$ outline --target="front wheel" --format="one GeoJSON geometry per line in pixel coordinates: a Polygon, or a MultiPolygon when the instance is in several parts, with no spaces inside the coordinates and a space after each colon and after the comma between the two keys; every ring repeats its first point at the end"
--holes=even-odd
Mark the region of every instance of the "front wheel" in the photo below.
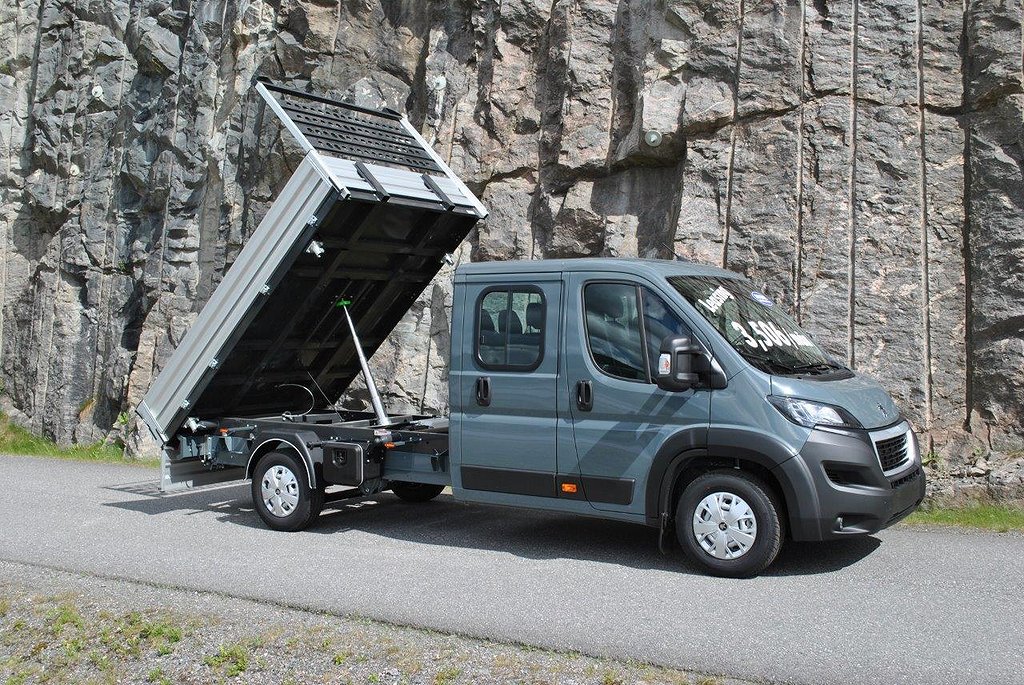
{"type": "Polygon", "coordinates": [[[699,476],[685,488],[679,500],[676,513],[676,529],[680,544],[688,557],[713,575],[732,577],[747,577],[755,575],[767,568],[777,557],[782,545],[782,526],[773,492],[758,479],[743,472],[733,470],[711,472],[699,476]]]}
{"type": "Polygon", "coordinates": [[[296,531],[306,528],[318,517],[323,507],[324,493],[320,488],[311,488],[307,480],[305,467],[294,453],[271,451],[260,458],[253,472],[251,488],[254,507],[264,522],[272,529],[286,531],[296,531]]]}

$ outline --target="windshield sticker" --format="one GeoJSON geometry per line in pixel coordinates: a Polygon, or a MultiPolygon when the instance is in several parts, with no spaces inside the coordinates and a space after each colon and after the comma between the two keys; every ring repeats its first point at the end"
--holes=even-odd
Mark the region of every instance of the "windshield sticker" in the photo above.
{"type": "Polygon", "coordinates": [[[720,286],[704,300],[699,300],[698,303],[712,314],[716,314],[723,304],[734,297],[726,288],[720,286]]]}
{"type": "Polygon", "coordinates": [[[731,324],[733,329],[742,335],[746,344],[752,348],[759,348],[766,351],[772,347],[815,347],[810,339],[805,335],[793,332],[786,332],[773,322],[755,321],[747,321],[747,327],[740,323],[733,321],[731,324]]]}
{"type": "Polygon", "coordinates": [[[751,335],[741,323],[735,321],[731,322],[732,328],[742,335],[747,345],[752,348],[757,348],[759,345],[758,340],[751,335]]]}
{"type": "Polygon", "coordinates": [[[766,373],[784,375],[791,372],[814,374],[825,373],[824,368],[838,368],[819,347],[814,340],[791,319],[784,304],[778,305],[753,283],[710,276],[670,276],[668,281],[720,335],[753,366],[766,373]]]}

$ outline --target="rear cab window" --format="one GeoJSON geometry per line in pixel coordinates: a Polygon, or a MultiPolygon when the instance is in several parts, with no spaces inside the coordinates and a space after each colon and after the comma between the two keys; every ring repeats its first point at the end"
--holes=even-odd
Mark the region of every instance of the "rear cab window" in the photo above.
{"type": "Polygon", "coordinates": [[[546,302],[540,290],[532,286],[511,285],[490,287],[479,297],[476,309],[476,333],[475,354],[477,364],[482,368],[490,370],[529,371],[536,369],[542,361],[544,342],[544,324],[546,317],[546,302]]]}

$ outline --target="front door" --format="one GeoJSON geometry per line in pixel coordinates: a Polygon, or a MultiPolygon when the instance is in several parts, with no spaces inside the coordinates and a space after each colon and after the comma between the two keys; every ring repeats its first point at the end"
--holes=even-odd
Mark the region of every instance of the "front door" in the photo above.
{"type": "Polygon", "coordinates": [[[665,392],[652,381],[661,341],[669,335],[692,335],[692,325],[673,303],[672,295],[650,283],[635,279],[609,278],[607,274],[573,273],[567,279],[567,312],[565,343],[566,373],[564,388],[570,409],[581,485],[587,499],[596,509],[644,515],[646,481],[655,456],[668,437],[682,430],[694,431],[694,444],[705,444],[710,415],[710,390],[694,389],[679,393],[665,392]]]}
{"type": "Polygon", "coordinates": [[[461,489],[460,496],[470,500],[509,503],[509,495],[552,498],[555,494],[559,325],[562,287],[559,273],[549,275],[509,276],[503,281],[489,275],[483,283],[468,282],[465,295],[466,314],[463,325],[465,348],[458,380],[463,412],[461,424],[461,464],[453,475],[453,486],[461,489]]]}

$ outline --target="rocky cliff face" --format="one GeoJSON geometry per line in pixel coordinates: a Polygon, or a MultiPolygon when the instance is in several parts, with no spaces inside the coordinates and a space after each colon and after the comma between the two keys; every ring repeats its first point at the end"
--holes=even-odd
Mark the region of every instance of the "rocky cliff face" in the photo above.
{"type": "MultiPolygon", "coordinates": [[[[9,47],[0,65],[0,155],[3,165],[0,216],[0,345],[6,407],[37,431],[64,442],[97,440],[117,432],[140,450],[132,409],[261,217],[293,159],[274,131],[255,133],[254,76],[404,110],[493,211],[458,256],[462,260],[594,255],[669,257],[674,253],[744,272],[793,312],[832,352],[878,377],[923,432],[939,470],[968,489],[1024,492],[1024,90],[1021,0],[647,0],[456,0],[452,2],[327,0],[18,0],[0,7],[0,39],[9,47]],[[649,130],[663,134],[657,148],[642,140],[649,130]]],[[[393,407],[445,410],[449,274],[443,272],[373,360],[393,407]]]]}

